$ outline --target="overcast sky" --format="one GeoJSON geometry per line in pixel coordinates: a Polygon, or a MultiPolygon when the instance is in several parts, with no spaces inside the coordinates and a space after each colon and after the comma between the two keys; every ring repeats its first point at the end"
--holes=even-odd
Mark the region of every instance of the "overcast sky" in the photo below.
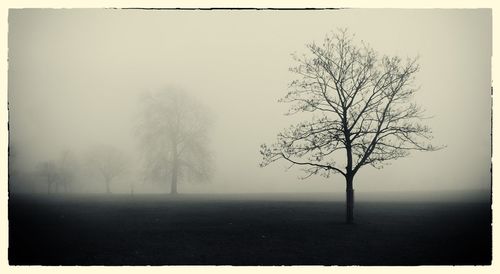
{"type": "Polygon", "coordinates": [[[132,132],[137,120],[139,96],[143,91],[153,91],[174,85],[186,90],[214,112],[215,119],[211,142],[216,162],[216,173],[210,185],[181,185],[179,191],[252,192],[304,192],[344,191],[345,185],[343,177],[296,179],[301,173],[296,169],[286,171],[287,164],[279,163],[260,169],[259,144],[273,142],[277,133],[285,127],[298,122],[297,118],[283,115],[290,106],[276,101],[286,94],[288,83],[295,78],[287,69],[294,65],[290,53],[306,53],[305,44],[323,39],[326,34],[339,28],[347,28],[360,40],[366,41],[381,54],[409,57],[419,56],[420,71],[415,82],[421,87],[415,99],[432,119],[425,121],[433,130],[435,145],[446,145],[445,149],[435,152],[415,153],[380,170],[366,167],[356,176],[355,187],[357,191],[399,191],[485,189],[490,187],[491,44],[491,12],[487,10],[430,10],[364,9],[308,11],[160,11],[91,9],[87,10],[10,10],[9,12],[9,85],[10,143],[15,146],[27,170],[38,161],[56,157],[64,148],[80,153],[93,144],[112,144],[137,156],[137,142],[132,132]]]}

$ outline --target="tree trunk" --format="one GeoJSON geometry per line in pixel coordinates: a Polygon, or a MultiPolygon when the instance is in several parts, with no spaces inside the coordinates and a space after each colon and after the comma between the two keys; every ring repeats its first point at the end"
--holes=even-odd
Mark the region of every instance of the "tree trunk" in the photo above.
{"type": "Polygon", "coordinates": [[[354,215],[354,197],[353,180],[353,176],[347,176],[346,179],[346,223],[351,224],[353,223],[354,215]]]}
{"type": "Polygon", "coordinates": [[[107,180],[107,178],[105,182],[106,186],[106,193],[109,194],[111,193],[110,186],[110,180],[107,180]]]}
{"type": "MultiPolygon", "coordinates": [[[[177,188],[178,166],[177,159],[174,159],[173,166],[171,182],[171,194],[177,194],[177,188]]],[[[175,158],[177,158],[176,156],[175,158]]]]}
{"type": "Polygon", "coordinates": [[[170,194],[174,194],[173,195],[177,194],[177,190],[178,172],[178,161],[179,161],[178,157],[177,144],[176,140],[173,140],[172,143],[172,153],[173,151],[172,158],[172,169],[171,186],[171,190],[170,194]]]}

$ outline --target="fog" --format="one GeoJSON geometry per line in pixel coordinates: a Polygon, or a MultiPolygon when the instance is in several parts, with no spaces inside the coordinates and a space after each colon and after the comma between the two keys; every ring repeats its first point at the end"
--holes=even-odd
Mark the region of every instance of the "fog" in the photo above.
{"type": "MultiPolygon", "coordinates": [[[[339,28],[346,28],[383,55],[396,55],[403,58],[419,56],[420,71],[416,74],[416,82],[420,88],[414,100],[432,117],[424,122],[433,129],[433,143],[444,148],[434,152],[416,152],[380,170],[367,166],[361,169],[354,182],[355,191],[363,193],[397,191],[418,193],[422,195],[429,191],[490,190],[491,136],[491,93],[492,18],[490,10],[434,10],[360,9],[303,11],[271,11],[225,10],[215,11],[173,10],[163,11],[96,9],[16,9],[9,11],[8,56],[9,144],[13,153],[9,159],[11,175],[10,190],[45,192],[47,187],[40,177],[33,175],[39,162],[58,159],[63,151],[70,151],[82,166],[87,151],[95,146],[111,145],[124,153],[129,161],[127,174],[116,178],[112,184],[113,193],[128,192],[132,183],[136,192],[168,192],[169,185],[155,186],[141,182],[142,157],[136,131],[141,111],[140,100],[142,94],[156,92],[174,87],[184,90],[209,110],[213,119],[208,138],[214,169],[209,182],[197,183],[180,182],[179,193],[344,192],[346,182],[339,174],[328,178],[315,176],[300,181],[301,170],[281,161],[261,169],[260,144],[273,142],[282,129],[307,118],[303,116],[285,116],[290,105],[277,102],[288,92],[288,84],[297,77],[287,70],[294,65],[291,53],[306,54],[305,44],[322,40],[326,34],[339,28]]],[[[76,192],[105,192],[99,177],[83,171],[78,174],[76,192]]]]}

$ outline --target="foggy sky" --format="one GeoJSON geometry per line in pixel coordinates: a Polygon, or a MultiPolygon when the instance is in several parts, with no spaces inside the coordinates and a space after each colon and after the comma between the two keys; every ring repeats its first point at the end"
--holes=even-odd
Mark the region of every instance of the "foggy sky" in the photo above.
{"type": "Polygon", "coordinates": [[[178,86],[188,91],[213,112],[215,118],[211,141],[216,170],[211,185],[180,185],[180,192],[306,192],[343,191],[345,184],[342,177],[335,175],[328,179],[313,177],[306,180],[296,179],[301,173],[297,167],[286,171],[287,164],[282,162],[260,169],[259,144],[273,142],[278,132],[305,117],[284,116],[290,105],[276,102],[286,94],[288,83],[296,77],[287,69],[295,65],[290,53],[308,53],[304,44],[323,39],[326,34],[339,28],[346,28],[360,40],[367,41],[378,53],[404,57],[419,56],[420,71],[415,82],[420,87],[415,99],[432,118],[424,122],[433,129],[434,145],[446,145],[445,149],[428,153],[417,152],[380,170],[364,166],[355,179],[355,191],[406,191],[488,189],[490,185],[491,45],[491,12],[487,10],[382,10],[357,9],[334,11],[174,11],[110,10],[99,9],[40,10],[21,9],[9,11],[9,60],[8,85],[10,144],[15,146],[25,169],[32,169],[37,161],[55,157],[65,148],[81,153],[93,144],[112,144],[139,158],[137,142],[133,134],[139,110],[139,95],[146,91],[156,91],[169,86],[178,86]]]}

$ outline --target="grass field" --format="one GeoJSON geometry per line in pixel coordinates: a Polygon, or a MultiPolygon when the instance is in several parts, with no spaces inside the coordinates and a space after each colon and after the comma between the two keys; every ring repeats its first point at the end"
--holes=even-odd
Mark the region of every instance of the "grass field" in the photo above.
{"type": "Polygon", "coordinates": [[[491,209],[489,203],[469,202],[357,202],[355,206],[355,225],[344,225],[344,203],[320,196],[315,197],[256,195],[181,195],[174,197],[165,195],[57,196],[12,196],[9,201],[9,261],[11,265],[371,265],[483,265],[491,263],[491,209]]]}

